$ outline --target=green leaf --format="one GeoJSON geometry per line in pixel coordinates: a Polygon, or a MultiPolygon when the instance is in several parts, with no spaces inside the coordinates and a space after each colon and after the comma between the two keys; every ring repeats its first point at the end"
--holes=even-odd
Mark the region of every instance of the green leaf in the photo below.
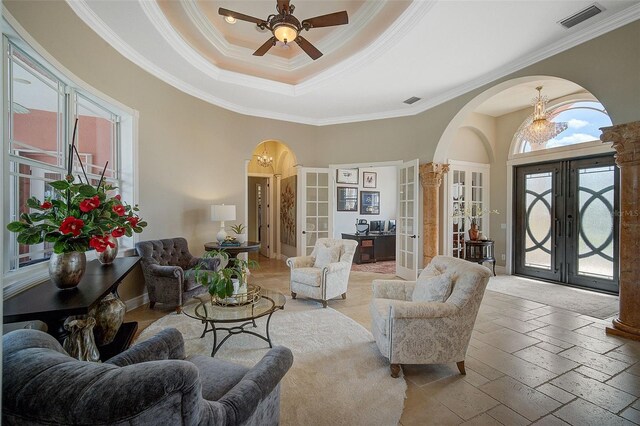
{"type": "Polygon", "coordinates": [[[54,245],[54,252],[60,254],[58,253],[63,253],[66,246],[66,243],[63,241],[57,241],[54,245]]]}
{"type": "Polygon", "coordinates": [[[59,232],[50,232],[46,234],[45,235],[44,240],[47,242],[57,242],[59,238],[60,238],[62,234],[59,232]]]}
{"type": "Polygon", "coordinates": [[[17,221],[13,221],[15,222],[12,222],[7,225],[7,229],[12,232],[21,232],[31,227],[27,224],[22,222],[17,221]]]}
{"type": "Polygon", "coordinates": [[[60,181],[56,181],[49,183],[50,186],[57,190],[62,191],[67,189],[71,186],[70,185],[67,181],[63,180],[58,180],[60,181]]]}
{"type": "Polygon", "coordinates": [[[30,197],[27,201],[26,203],[28,207],[35,209],[42,210],[40,207],[41,204],[39,200],[35,197],[30,197]]]}
{"type": "Polygon", "coordinates": [[[125,229],[125,234],[127,237],[131,237],[133,234],[132,230],[128,227],[126,228],[125,229]]]}
{"type": "Polygon", "coordinates": [[[86,197],[92,197],[96,195],[97,193],[96,189],[93,186],[89,185],[81,185],[78,190],[80,194],[86,197]]]}
{"type": "Polygon", "coordinates": [[[142,221],[138,223],[138,226],[141,227],[145,227],[149,224],[145,221],[142,221]]]}
{"type": "Polygon", "coordinates": [[[26,244],[30,245],[42,243],[43,241],[43,237],[42,232],[38,231],[39,232],[32,233],[27,237],[26,244]]]}

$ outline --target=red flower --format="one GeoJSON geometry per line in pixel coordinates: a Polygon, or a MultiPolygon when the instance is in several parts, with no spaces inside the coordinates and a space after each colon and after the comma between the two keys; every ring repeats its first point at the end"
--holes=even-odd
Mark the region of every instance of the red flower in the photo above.
{"type": "Polygon", "coordinates": [[[118,194],[113,197],[119,201],[121,200],[121,195],[119,194],[118,194]]]}
{"type": "Polygon", "coordinates": [[[116,227],[111,233],[111,235],[115,238],[117,238],[123,236],[125,233],[125,228],[120,227],[116,227]]]}
{"type": "Polygon", "coordinates": [[[138,217],[134,216],[130,216],[126,218],[126,219],[132,227],[135,227],[139,224],[137,223],[141,220],[138,217]]]}
{"type": "Polygon", "coordinates": [[[45,210],[49,209],[53,206],[51,202],[50,201],[46,201],[41,204],[40,208],[45,210]]]}
{"type": "Polygon", "coordinates": [[[112,209],[118,216],[122,216],[125,214],[125,210],[124,206],[120,204],[115,204],[112,209]]]}
{"type": "Polygon", "coordinates": [[[68,216],[70,217],[65,218],[58,229],[64,234],[71,234],[76,237],[80,235],[81,231],[84,226],[84,221],[76,218],[72,216],[68,216]]]}
{"type": "Polygon", "coordinates": [[[99,253],[104,252],[108,247],[115,248],[115,243],[109,240],[109,235],[105,235],[103,236],[93,236],[90,241],[89,244],[90,247],[95,249],[99,253]]]}
{"type": "Polygon", "coordinates": [[[100,203],[99,197],[96,194],[96,196],[84,200],[80,203],[79,207],[81,211],[86,213],[91,211],[99,207],[100,203]]]}

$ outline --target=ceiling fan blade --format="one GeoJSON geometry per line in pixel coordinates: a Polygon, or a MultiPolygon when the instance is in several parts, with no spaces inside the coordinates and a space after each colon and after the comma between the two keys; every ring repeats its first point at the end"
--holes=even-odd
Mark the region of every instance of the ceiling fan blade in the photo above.
{"type": "Polygon", "coordinates": [[[290,10],[289,6],[290,0],[277,0],[277,9],[281,14],[285,12],[290,14],[290,10]]]}
{"type": "Polygon", "coordinates": [[[255,56],[261,56],[265,55],[270,48],[275,45],[276,39],[275,37],[272,37],[268,40],[259,48],[252,54],[255,56]]]}
{"type": "Polygon", "coordinates": [[[303,37],[298,35],[295,41],[313,60],[320,58],[323,54],[319,50],[303,37]]]}
{"type": "Polygon", "coordinates": [[[301,24],[303,28],[314,28],[325,27],[348,24],[348,15],[346,11],[343,11],[315,17],[303,20],[301,24]]]}
{"type": "Polygon", "coordinates": [[[227,16],[240,20],[254,23],[258,25],[267,25],[267,22],[261,19],[257,18],[247,15],[232,11],[220,7],[218,13],[223,16],[227,16]]]}

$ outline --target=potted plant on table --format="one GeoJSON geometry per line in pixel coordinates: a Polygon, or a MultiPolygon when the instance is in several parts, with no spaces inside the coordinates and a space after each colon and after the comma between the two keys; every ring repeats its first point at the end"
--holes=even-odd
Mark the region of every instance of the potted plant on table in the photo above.
{"type": "Polygon", "coordinates": [[[250,272],[250,268],[255,268],[259,267],[258,261],[250,260],[246,260],[235,258],[229,259],[229,255],[223,250],[212,250],[205,253],[202,258],[207,258],[220,257],[222,265],[227,265],[217,271],[210,271],[203,269],[203,264],[199,264],[195,267],[196,281],[200,283],[207,288],[209,293],[212,297],[212,301],[220,302],[217,304],[226,305],[237,304],[247,300],[247,276],[250,272]]]}
{"type": "Polygon", "coordinates": [[[103,181],[108,161],[97,184],[93,186],[84,171],[84,167],[74,143],[70,144],[70,152],[76,154],[84,175],[84,181],[78,176],[77,183],[72,173],[73,156],[69,158],[66,179],[48,183],[53,189],[53,195],[42,200],[32,197],[25,202],[30,211],[20,214],[20,220],[9,223],[7,229],[18,234],[17,241],[22,244],[33,245],[45,242],[53,244],[53,252],[49,261],[49,275],[55,285],[62,289],[74,288],[78,285],[86,267],[86,251],[92,248],[96,250],[99,259],[104,263],[111,263],[117,252],[117,237],[141,232],[147,224],[138,217],[138,207],[126,204],[116,192],[116,187],[103,181]]]}
{"type": "Polygon", "coordinates": [[[232,231],[236,234],[236,241],[241,244],[245,243],[247,240],[247,235],[244,231],[246,230],[246,227],[242,224],[238,224],[231,227],[232,231]]]}
{"type": "Polygon", "coordinates": [[[471,225],[468,231],[469,240],[475,241],[481,239],[483,235],[478,227],[477,219],[481,218],[486,215],[493,214],[499,214],[498,210],[479,209],[476,205],[471,207],[467,207],[462,210],[455,211],[452,217],[455,219],[463,219],[471,225]]]}

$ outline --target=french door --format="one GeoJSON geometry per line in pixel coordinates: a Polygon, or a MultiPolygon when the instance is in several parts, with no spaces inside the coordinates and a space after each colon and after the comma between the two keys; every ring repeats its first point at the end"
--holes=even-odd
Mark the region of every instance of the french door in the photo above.
{"type": "Polygon", "coordinates": [[[303,228],[298,232],[297,251],[298,255],[310,255],[318,238],[327,238],[333,234],[331,213],[333,204],[330,195],[332,192],[332,181],[330,178],[330,169],[326,168],[310,168],[300,167],[298,170],[298,212],[299,210],[298,222],[303,228]]]}
{"type": "Polygon", "coordinates": [[[523,166],[516,168],[515,203],[514,261],[516,274],[528,276],[614,293],[618,293],[618,231],[619,173],[612,156],[597,157],[523,166]]]}
{"type": "Polygon", "coordinates": [[[419,161],[416,159],[402,164],[398,170],[398,196],[397,215],[396,238],[396,275],[404,279],[411,281],[416,280],[417,276],[418,260],[418,237],[420,232],[419,213],[419,161]]]}

